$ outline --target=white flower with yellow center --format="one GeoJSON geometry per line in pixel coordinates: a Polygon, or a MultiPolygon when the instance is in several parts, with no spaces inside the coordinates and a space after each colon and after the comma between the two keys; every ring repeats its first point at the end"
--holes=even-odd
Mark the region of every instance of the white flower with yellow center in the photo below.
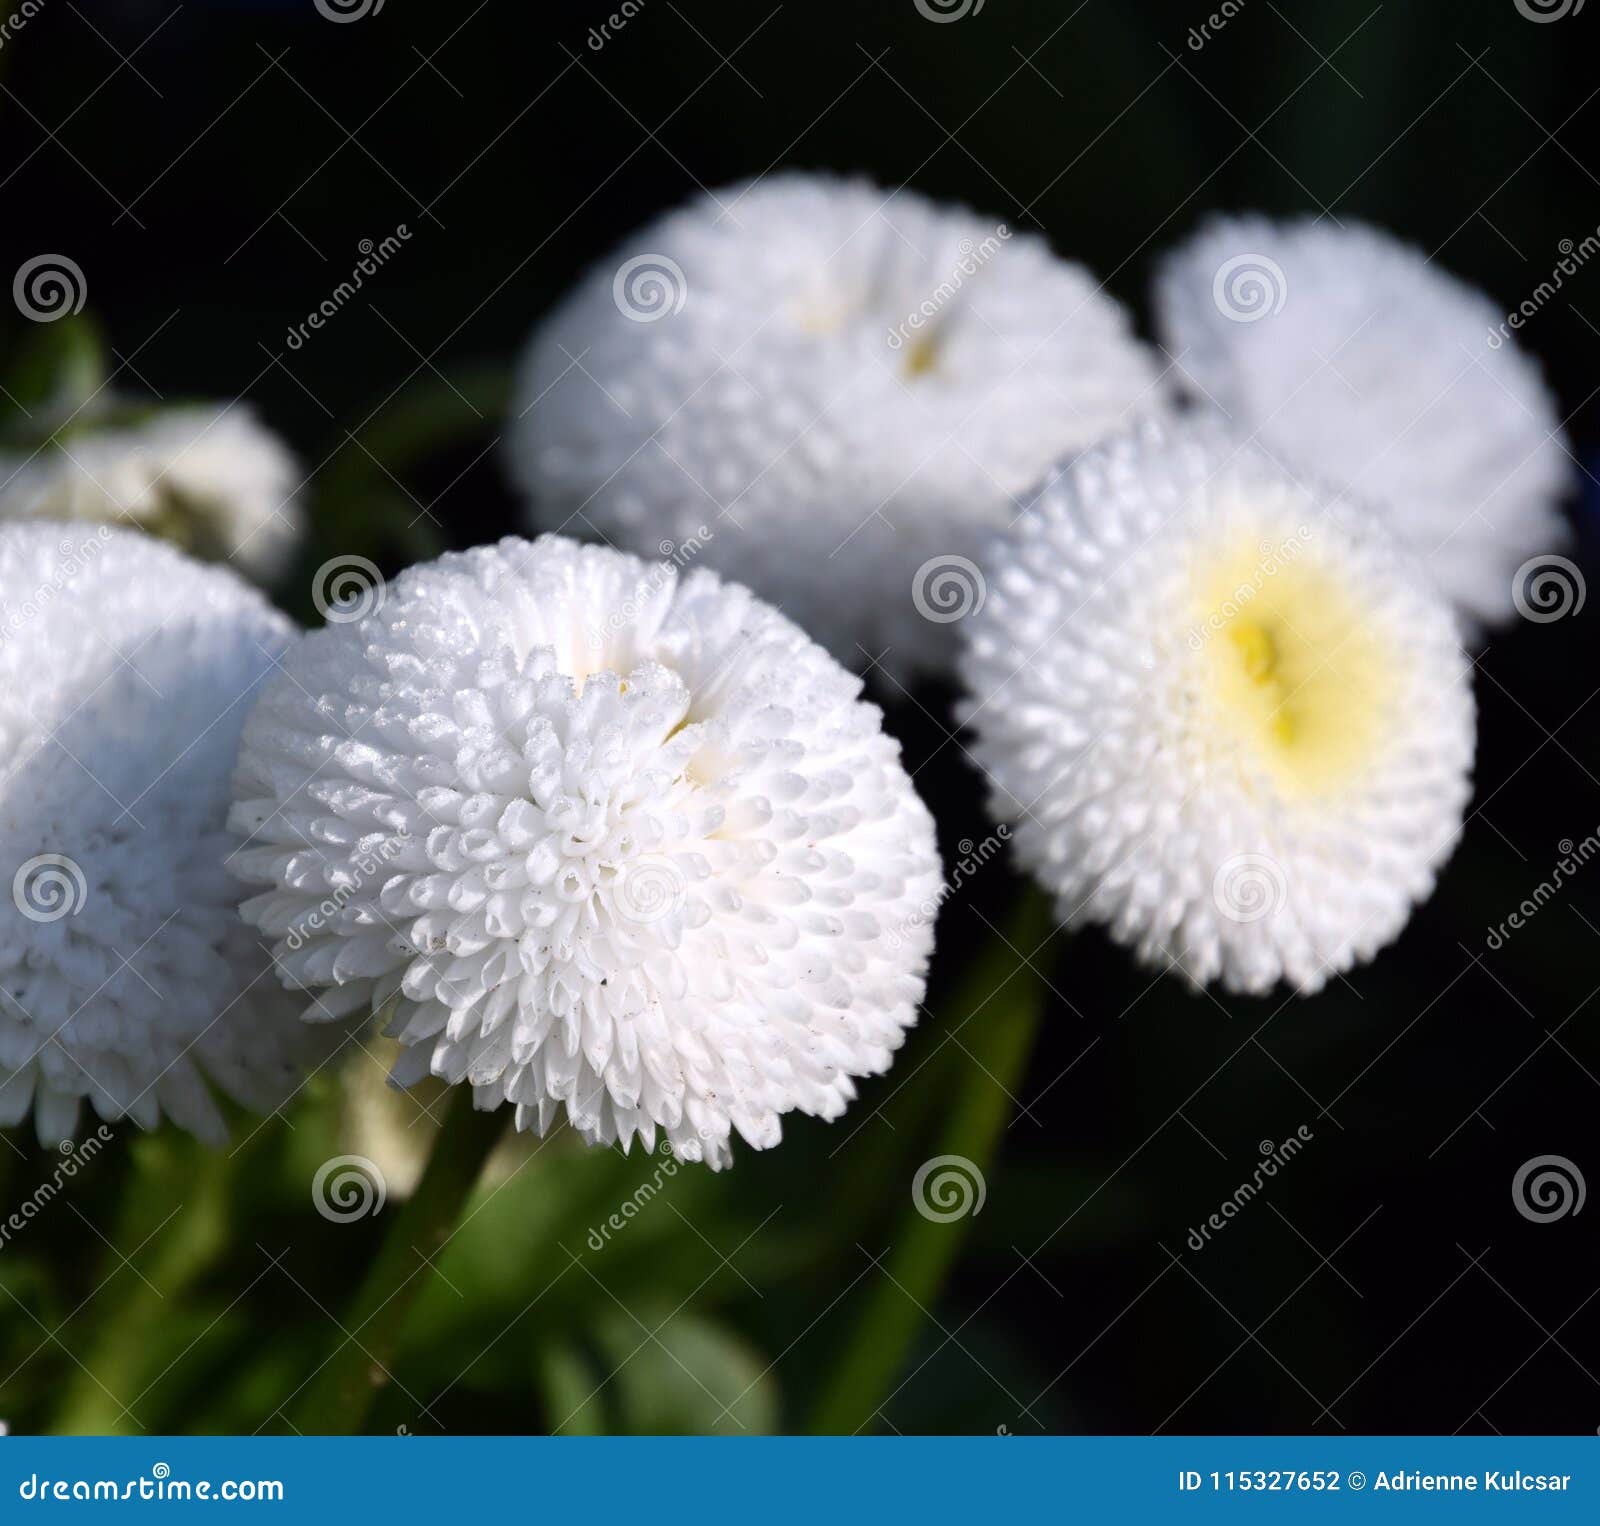
{"type": "Polygon", "coordinates": [[[854,668],[877,656],[892,674],[947,665],[955,650],[953,624],[982,594],[969,580],[982,535],[1011,521],[1021,495],[1049,465],[1160,404],[1156,367],[1122,311],[1083,268],[1054,257],[1043,238],[913,194],[825,176],[787,174],[706,194],[644,228],[595,268],[537,329],[522,367],[510,438],[513,465],[541,528],[588,532],[650,557],[682,547],[771,600],[854,668]]]}
{"type": "Polygon", "coordinates": [[[1154,290],[1162,339],[1203,404],[1215,404],[1233,424],[1295,470],[1341,485],[1371,504],[1420,558],[1459,610],[1479,625],[1511,619],[1517,570],[1528,558],[1561,549],[1568,535],[1558,504],[1575,476],[1564,433],[1537,363],[1518,348],[1503,309],[1405,243],[1360,223],[1277,222],[1256,216],[1217,220],[1164,258],[1154,290]]]}
{"type": "Polygon", "coordinates": [[[978,757],[991,779],[995,814],[1012,821],[1021,859],[1056,896],[1064,919],[1101,923],[1149,963],[1254,993],[1282,980],[1307,993],[1395,938],[1459,835],[1474,747],[1474,705],[1450,610],[1423,573],[1360,507],[1297,483],[1261,453],[1206,427],[1140,431],[1089,453],[1046,486],[993,556],[986,607],[970,625],[963,663],[978,757]]]}
{"type": "Polygon", "coordinates": [[[237,571],[268,584],[284,572],[302,534],[304,515],[295,497],[302,477],[297,462],[280,438],[262,425],[247,404],[189,405],[159,411],[138,422],[77,430],[44,444],[36,452],[0,455],[0,519],[39,519],[107,522],[146,530],[207,561],[229,561],[237,571]]]}
{"type": "Polygon", "coordinates": [[[149,1128],[167,1116],[212,1142],[224,1137],[223,1120],[207,1082],[263,1112],[286,1101],[323,1045],[303,1027],[271,974],[269,958],[236,914],[241,892],[224,863],[239,841],[226,829],[230,778],[243,720],[256,686],[294,636],[290,623],[228,569],[203,566],[136,531],[58,523],[0,525],[0,1125],[17,1124],[30,1110],[46,1143],[73,1137],[85,1098],[107,1121],[127,1116],[149,1128]]]}
{"type": "Polygon", "coordinates": [[[448,555],[403,574],[365,618],[312,633],[288,657],[244,728],[232,823],[252,841],[233,861],[246,880],[271,887],[244,905],[246,918],[273,939],[285,982],[321,994],[306,1017],[394,1007],[389,1031],[407,1046],[393,1073],[401,1085],[429,1074],[473,1086],[479,1107],[515,1104],[517,1125],[546,1131],[562,1112],[590,1142],[668,1139],[680,1157],[727,1165],[733,1129],[756,1149],[777,1143],[780,1115],[794,1109],[832,1119],[854,1095],[853,1078],[884,1070],[919,1009],[932,935],[921,910],[940,883],[931,821],[858,681],[780,615],[734,584],[550,536],[448,555]]]}

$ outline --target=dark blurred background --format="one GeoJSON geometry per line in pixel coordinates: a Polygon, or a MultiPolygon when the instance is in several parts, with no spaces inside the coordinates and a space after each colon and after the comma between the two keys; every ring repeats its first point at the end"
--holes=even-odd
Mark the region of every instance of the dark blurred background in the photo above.
{"type": "MultiPolygon", "coordinates": [[[[1600,223],[1594,71],[1600,8],[1535,23],[1511,0],[1459,3],[985,3],[937,25],[908,0],[862,4],[633,0],[632,5],[594,4],[387,5],[343,25],[294,3],[44,0],[0,48],[0,274],[45,250],[73,257],[132,394],[249,398],[302,456],[316,520],[304,566],[353,549],[385,567],[522,528],[499,458],[507,369],[532,324],[579,271],[635,226],[697,189],[783,166],[856,170],[1043,231],[1058,252],[1089,264],[1144,319],[1152,257],[1215,208],[1319,212],[1386,224],[1510,307],[1600,223]],[[412,236],[353,303],[295,352],[284,338],[375,243],[404,223],[412,236]]],[[[1378,961],[1308,1001],[1212,999],[1139,968],[1097,933],[1057,938],[1034,957],[1051,990],[1045,1024],[961,1254],[877,1423],[901,1430],[1176,1432],[1595,1432],[1600,1422],[1600,1203],[1544,1224],[1518,1213],[1512,1177],[1533,1156],[1565,1156],[1600,1189],[1600,863],[1494,949],[1485,936],[1600,824],[1593,606],[1565,620],[1496,633],[1477,665],[1480,742],[1471,820],[1437,893],[1378,961]],[[1186,1239],[1254,1169],[1260,1145],[1305,1128],[1312,1140],[1259,1198],[1197,1253],[1186,1239]]],[[[518,1431],[557,1424],[548,1343],[617,1303],[714,1316],[757,1356],[781,1428],[800,1428],[874,1286],[962,1060],[940,1031],[986,1020],[956,978],[1004,921],[1020,882],[996,859],[945,906],[928,1025],[841,1125],[791,1124],[784,1147],[653,1207],[667,1249],[628,1272],[602,1259],[526,1310],[568,1255],[508,1259],[481,1327],[442,1322],[400,1375],[425,1399],[438,1344],[459,1338],[459,1368],[493,1337],[501,1343],[419,1421],[391,1394],[388,1425],[518,1431]]],[[[272,1329],[291,1349],[312,1297],[338,1303],[356,1232],[288,1252],[294,1275],[254,1278],[274,1228],[267,1210],[236,1228],[243,1250],[196,1288],[197,1307],[225,1309],[242,1351],[272,1329]]],[[[1600,261],[1529,322],[1521,341],[1543,361],[1584,470],[1577,558],[1593,582],[1600,261]]],[[[987,832],[974,773],[944,728],[950,695],[929,689],[891,709],[952,861],[987,832]]],[[[213,1370],[188,1357],[144,1404],[174,1428],[206,1428],[213,1370]]],[[[67,1264],[89,1231],[60,1214],[47,1226],[67,1264]]],[[[23,1354],[42,1342],[14,1307],[1,1309],[23,1354]]],[[[631,1423],[694,1426],[669,1404],[631,1423]]],[[[574,1348],[605,1377],[605,1338],[574,1348]]],[[[284,600],[309,615],[304,575],[284,600]]],[[[246,1399],[212,1419],[242,1425],[246,1399]]]]}

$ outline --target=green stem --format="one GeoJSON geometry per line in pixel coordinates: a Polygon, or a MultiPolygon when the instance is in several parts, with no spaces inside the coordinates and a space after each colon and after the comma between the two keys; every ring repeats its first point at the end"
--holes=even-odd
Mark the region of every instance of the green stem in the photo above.
{"type": "Polygon", "coordinates": [[[471,1086],[454,1087],[449,1110],[419,1185],[393,1224],[342,1321],[345,1338],[317,1374],[292,1423],[300,1434],[345,1435],[359,1433],[379,1391],[389,1381],[405,1318],[431,1273],[431,1260],[449,1239],[486,1159],[502,1135],[510,1112],[504,1108],[484,1113],[473,1109],[471,1086]]]}
{"type": "Polygon", "coordinates": [[[175,1146],[176,1158],[156,1151],[170,1141],[150,1141],[142,1181],[131,1184],[97,1284],[98,1319],[85,1352],[69,1376],[53,1429],[57,1435],[141,1434],[145,1428],[138,1418],[140,1386],[151,1352],[151,1334],[225,1245],[230,1157],[220,1150],[191,1151],[175,1146]],[[154,1233],[159,1237],[141,1271],[132,1260],[154,1233]],[[109,1301],[105,1294],[119,1276],[118,1293],[109,1301]]]}
{"type": "MultiPolygon", "coordinates": [[[[956,1003],[962,1043],[972,1060],[932,1155],[958,1156],[974,1165],[980,1177],[990,1170],[1034,1041],[1043,1002],[1044,980],[1033,966],[1034,953],[1053,925],[1047,901],[1030,888],[1003,935],[978,963],[956,1003]]],[[[813,1434],[855,1434],[872,1421],[906,1359],[923,1320],[923,1310],[933,1305],[963,1243],[973,1214],[946,1220],[932,1218],[909,1204],[882,1275],[871,1288],[842,1359],[834,1367],[808,1427],[813,1434]]]]}

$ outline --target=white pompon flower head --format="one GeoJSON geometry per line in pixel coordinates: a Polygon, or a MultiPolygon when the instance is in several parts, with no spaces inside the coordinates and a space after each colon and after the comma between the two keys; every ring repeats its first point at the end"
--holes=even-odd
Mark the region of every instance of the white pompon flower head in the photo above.
{"type": "Polygon", "coordinates": [[[0,521],[35,519],[109,522],[144,529],[207,561],[225,561],[257,582],[270,583],[285,571],[303,532],[303,513],[296,496],[301,474],[294,456],[279,437],[261,424],[248,404],[186,405],[160,410],[134,422],[112,422],[73,431],[49,441],[34,452],[0,455],[0,521]]]}
{"type": "Polygon", "coordinates": [[[1413,247],[1372,226],[1246,217],[1216,220],[1164,258],[1154,289],[1161,337],[1203,405],[1215,404],[1234,424],[1294,470],[1340,485],[1371,504],[1423,562],[1472,630],[1512,618],[1517,574],[1526,560],[1559,550],[1569,537],[1559,505],[1575,474],[1555,406],[1536,361],[1518,347],[1503,310],[1413,247]]]}
{"type": "Polygon", "coordinates": [[[1160,404],[1157,367],[1120,308],[1082,267],[1057,258],[1040,236],[904,191],[820,175],[783,174],[705,194],[640,230],[596,267],[537,329],[523,363],[509,440],[513,466],[541,528],[581,535],[592,527],[616,545],[652,557],[691,545],[700,559],[769,599],[854,669],[878,663],[896,677],[949,666],[959,618],[982,597],[972,565],[985,533],[1009,523],[1023,494],[1051,464],[1160,404]]]}
{"type": "Polygon", "coordinates": [[[1291,478],[1263,453],[1203,424],[1139,430],[1091,452],[1045,483],[1035,503],[992,554],[989,601],[969,627],[963,662],[976,755],[990,777],[996,815],[1013,821],[1018,852],[1070,921],[1100,923],[1150,965],[1255,994],[1280,982],[1309,993],[1396,937],[1459,836],[1474,748],[1474,705],[1451,611],[1423,570],[1360,505],[1291,478]]]}
{"type": "Polygon", "coordinates": [[[719,577],[549,536],[450,554],[404,573],[362,619],[309,634],[264,692],[244,729],[232,822],[251,842],[234,860],[238,873],[269,888],[244,904],[245,917],[273,940],[285,981],[317,995],[306,1017],[393,1009],[389,1030],[405,1047],[393,1077],[402,1086],[429,1074],[473,1086],[478,1107],[514,1104],[517,1126],[545,1131],[563,1113],[587,1141],[655,1144],[658,1129],[680,1157],[727,1165],[733,1130],[755,1149],[775,1145],[787,1110],[835,1118],[853,1095],[853,1078],[883,1071],[919,1009],[932,934],[918,910],[939,891],[932,823],[861,685],[784,616],[719,577]]]}
{"type": "Polygon", "coordinates": [[[225,1133],[212,1085],[261,1112],[279,1106],[299,1083],[303,1062],[318,1048],[271,974],[269,957],[236,913],[242,891],[224,866],[237,841],[227,830],[230,779],[240,730],[255,687],[293,638],[292,625],[227,568],[204,566],[139,532],[65,522],[0,525],[0,1013],[0,1124],[15,1125],[32,1109],[40,1137],[49,1143],[73,1137],[86,1098],[101,1117],[154,1126],[164,1115],[214,1143],[225,1133]]]}

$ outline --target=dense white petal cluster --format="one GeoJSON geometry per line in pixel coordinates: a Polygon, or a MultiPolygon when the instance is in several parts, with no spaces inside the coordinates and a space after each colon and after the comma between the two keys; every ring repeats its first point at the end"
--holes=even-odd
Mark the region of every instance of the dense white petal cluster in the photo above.
{"type": "Polygon", "coordinates": [[[1159,405],[1157,368],[1122,311],[1083,268],[1054,257],[1044,240],[902,190],[888,193],[864,181],[789,173],[707,194],[639,231],[592,271],[536,332],[522,368],[510,439],[514,467],[541,527],[581,534],[592,528],[617,545],[652,557],[691,544],[703,560],[768,598],[854,668],[877,656],[892,675],[949,664],[955,622],[979,596],[970,568],[985,533],[1010,522],[1019,496],[1054,462],[1159,405]]]}
{"type": "Polygon", "coordinates": [[[1093,451],[1051,481],[994,554],[987,605],[969,627],[963,666],[978,757],[992,780],[995,813],[1013,822],[1020,858],[1056,895],[1064,919],[1101,923],[1149,963],[1239,990],[1262,992],[1281,979],[1307,993],[1396,937],[1460,833],[1474,745],[1474,705],[1450,610],[1425,575],[1366,510],[1292,480],[1262,453],[1204,425],[1167,432],[1149,428],[1093,451]]]}
{"type": "Polygon", "coordinates": [[[238,873],[270,889],[244,904],[245,917],[273,939],[286,982],[322,994],[307,1018],[394,1006],[390,1030],[407,1046],[394,1078],[404,1085],[428,1073],[473,1085],[479,1107],[515,1103],[518,1126],[547,1130],[562,1111],[589,1141],[653,1142],[659,1127],[680,1157],[727,1164],[731,1129],[757,1149],[777,1143],[784,1111],[837,1117],[853,1094],[852,1078],[884,1070],[919,1008],[931,939],[924,908],[939,892],[932,824],[859,682],[779,613],[719,578],[549,536],[448,555],[403,574],[363,619],[309,634],[262,696],[244,729],[232,822],[251,842],[234,860],[238,873]]]}
{"type": "Polygon", "coordinates": [[[1559,419],[1536,362],[1515,346],[1503,310],[1409,245],[1373,227],[1250,217],[1216,220],[1164,259],[1154,290],[1162,339],[1201,397],[1291,467],[1344,486],[1373,505],[1426,564],[1448,597],[1472,622],[1489,623],[1511,618],[1517,569],[1529,558],[1559,549],[1568,535],[1558,505],[1574,474],[1559,419]]]}
{"type": "Polygon", "coordinates": [[[229,561],[237,570],[261,582],[271,582],[285,570],[302,534],[303,512],[295,499],[301,473],[288,447],[259,421],[247,404],[195,405],[162,410],[136,424],[82,430],[51,441],[31,454],[0,455],[0,520],[37,519],[111,522],[143,528],[206,560],[229,561]]]}
{"type": "Polygon", "coordinates": [[[106,1120],[128,1115],[149,1128],[164,1114],[209,1140],[221,1138],[224,1124],[205,1079],[261,1111],[277,1107],[299,1081],[301,1059],[315,1048],[271,974],[267,956],[236,914],[241,891],[223,862],[238,842],[226,829],[231,768],[251,692],[292,638],[292,626],[231,571],[203,566],[138,532],[58,523],[0,525],[0,1008],[0,1123],[15,1124],[32,1108],[43,1140],[71,1137],[85,1097],[106,1120]]]}

